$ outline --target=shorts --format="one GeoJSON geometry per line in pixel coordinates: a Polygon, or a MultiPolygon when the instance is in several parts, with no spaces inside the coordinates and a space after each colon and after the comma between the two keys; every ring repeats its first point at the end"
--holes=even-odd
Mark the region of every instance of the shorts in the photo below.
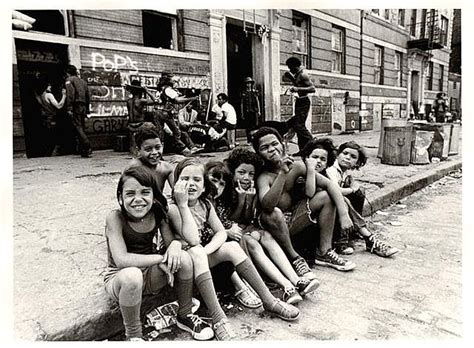
{"type": "MultiPolygon", "coordinates": [[[[142,272],[143,278],[143,288],[142,295],[157,295],[167,284],[167,277],[165,273],[160,269],[158,265],[154,265],[147,267],[139,268],[142,272]]],[[[105,287],[106,293],[113,299],[118,302],[119,300],[119,295],[116,289],[115,283],[117,282],[117,275],[123,270],[128,268],[121,268],[109,267],[106,272],[104,277],[105,287]]],[[[137,268],[139,267],[130,267],[133,268],[137,268]]]]}
{"type": "MultiPolygon", "coordinates": [[[[286,224],[287,224],[290,235],[294,235],[304,230],[305,228],[315,224],[317,224],[317,219],[313,215],[310,208],[309,203],[309,199],[303,199],[298,201],[292,210],[287,211],[283,213],[286,224]]],[[[264,228],[261,221],[261,213],[258,217],[258,225],[264,228]]]]}
{"type": "Polygon", "coordinates": [[[231,124],[226,121],[221,122],[221,124],[222,127],[228,129],[226,130],[231,130],[236,129],[236,124],[231,124]]]}

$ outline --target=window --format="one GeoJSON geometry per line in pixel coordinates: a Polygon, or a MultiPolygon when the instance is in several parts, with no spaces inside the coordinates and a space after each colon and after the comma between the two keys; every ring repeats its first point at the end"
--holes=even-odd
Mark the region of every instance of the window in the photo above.
{"type": "Polygon", "coordinates": [[[297,12],[293,11],[293,25],[292,23],[293,33],[292,46],[293,56],[299,57],[304,67],[310,68],[309,63],[308,45],[309,29],[309,21],[307,17],[297,12]]]}
{"type": "Polygon", "coordinates": [[[457,81],[453,81],[453,88],[454,90],[457,89],[457,81]]]}
{"type": "Polygon", "coordinates": [[[447,46],[448,30],[448,20],[446,17],[442,16],[441,17],[441,22],[440,39],[440,43],[445,46],[447,46]]]}
{"type": "Polygon", "coordinates": [[[167,49],[177,49],[177,17],[170,14],[166,14],[154,11],[144,10],[142,12],[143,42],[144,46],[167,49]]]}
{"type": "Polygon", "coordinates": [[[397,86],[402,87],[402,79],[403,65],[402,60],[403,56],[401,52],[395,52],[395,56],[394,67],[396,71],[397,77],[397,86]]]}
{"type": "Polygon", "coordinates": [[[427,80],[427,90],[432,90],[433,88],[433,62],[429,62],[429,64],[428,68],[426,82],[427,80]]]}
{"type": "Polygon", "coordinates": [[[385,9],[384,12],[384,17],[386,20],[390,20],[390,11],[389,9],[385,9]]]}
{"type": "Polygon", "coordinates": [[[384,81],[384,66],[383,62],[384,58],[384,48],[380,46],[375,45],[374,66],[374,83],[377,84],[383,85],[384,81]]]}
{"type": "Polygon", "coordinates": [[[344,29],[334,26],[333,25],[332,32],[332,38],[331,42],[332,46],[332,54],[331,58],[332,62],[332,67],[330,71],[343,74],[345,73],[345,34],[344,29]]]}
{"type": "Polygon", "coordinates": [[[398,12],[398,25],[402,26],[403,28],[405,25],[405,10],[403,9],[399,9],[398,12]]]}
{"type": "Polygon", "coordinates": [[[376,15],[380,15],[380,10],[378,9],[372,9],[372,13],[374,13],[376,15]]]}
{"type": "Polygon", "coordinates": [[[416,26],[417,14],[417,10],[415,9],[414,8],[411,12],[410,31],[410,35],[412,36],[416,36],[416,26]]]}
{"type": "Polygon", "coordinates": [[[440,70],[439,75],[439,80],[438,85],[439,91],[443,91],[444,77],[444,66],[442,65],[439,66],[440,70]]]}

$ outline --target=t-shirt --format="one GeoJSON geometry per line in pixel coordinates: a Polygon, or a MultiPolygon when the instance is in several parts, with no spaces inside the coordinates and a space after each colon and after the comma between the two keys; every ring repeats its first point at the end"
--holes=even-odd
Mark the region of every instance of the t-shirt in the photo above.
{"type": "Polygon", "coordinates": [[[337,158],[334,163],[331,167],[327,168],[326,171],[327,176],[331,181],[335,183],[340,187],[342,187],[348,175],[347,174],[343,172],[338,163],[337,158]]]}
{"type": "Polygon", "coordinates": [[[221,106],[221,107],[223,115],[224,116],[227,118],[224,120],[230,124],[235,125],[237,122],[237,117],[236,112],[233,106],[227,102],[221,106]]]}

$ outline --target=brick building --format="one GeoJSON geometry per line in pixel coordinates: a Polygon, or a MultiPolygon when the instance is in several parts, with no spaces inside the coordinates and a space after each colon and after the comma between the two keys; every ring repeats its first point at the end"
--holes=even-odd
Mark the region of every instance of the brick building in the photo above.
{"type": "Polygon", "coordinates": [[[60,81],[62,67],[67,64],[75,64],[89,84],[92,95],[91,114],[86,128],[95,148],[112,148],[115,135],[125,130],[127,119],[125,101],[128,97],[123,85],[138,77],[145,85],[153,87],[163,72],[172,72],[178,76],[181,89],[198,89],[203,92],[203,107],[220,92],[228,93],[230,102],[238,107],[243,78],[253,76],[260,91],[265,120],[286,119],[291,116],[293,107],[292,98],[286,92],[289,86],[282,82],[286,59],[294,55],[300,57],[317,88],[312,98],[311,116],[307,126],[315,133],[379,129],[382,117],[407,117],[412,104],[422,113],[432,102],[438,91],[447,89],[452,17],[452,10],[411,10],[389,9],[367,10],[179,10],[170,12],[141,10],[112,10],[20,11],[37,19],[30,30],[13,29],[13,130],[14,152],[24,152],[34,157],[34,148],[41,139],[35,136],[35,109],[32,102],[32,82],[39,73],[48,74],[52,80],[60,81]]]}

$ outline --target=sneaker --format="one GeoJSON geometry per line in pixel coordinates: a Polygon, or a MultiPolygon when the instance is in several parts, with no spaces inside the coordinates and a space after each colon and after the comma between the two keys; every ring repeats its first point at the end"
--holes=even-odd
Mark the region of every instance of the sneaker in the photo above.
{"type": "Polygon", "coordinates": [[[352,270],[357,266],[352,262],[342,258],[332,249],[329,249],[325,255],[316,254],[315,263],[321,266],[326,266],[334,268],[340,271],[348,271],[352,270]]]}
{"type": "Polygon", "coordinates": [[[186,157],[190,157],[192,155],[192,151],[190,149],[186,148],[182,151],[182,153],[181,154],[186,157]]]}
{"type": "Polygon", "coordinates": [[[383,242],[376,238],[377,237],[373,234],[366,238],[365,237],[366,246],[366,250],[372,253],[374,253],[382,257],[389,257],[393,255],[398,252],[399,252],[399,248],[393,247],[383,242]]]}
{"type": "Polygon", "coordinates": [[[214,332],[209,324],[204,321],[198,316],[194,314],[189,314],[184,317],[177,317],[176,323],[179,328],[187,332],[191,333],[193,339],[201,341],[208,340],[214,337],[214,332]]]}
{"type": "Polygon", "coordinates": [[[271,314],[276,316],[286,321],[293,321],[297,319],[298,319],[300,313],[298,309],[292,305],[282,301],[278,299],[275,299],[275,301],[271,306],[270,308],[265,308],[265,310],[271,314]]]}
{"type": "Polygon", "coordinates": [[[222,341],[230,340],[235,339],[236,336],[227,318],[221,320],[213,325],[214,333],[217,340],[222,341]]]}
{"type": "Polygon", "coordinates": [[[300,256],[298,256],[292,263],[293,269],[294,267],[296,274],[297,272],[298,277],[305,277],[309,279],[315,279],[316,275],[312,272],[304,258],[300,256]]]}
{"type": "Polygon", "coordinates": [[[354,248],[350,246],[346,245],[342,245],[335,248],[335,249],[338,254],[345,255],[352,255],[354,252],[354,248]]]}
{"type": "Polygon", "coordinates": [[[245,307],[252,309],[256,309],[262,305],[262,303],[261,299],[257,296],[247,287],[245,287],[235,293],[234,296],[240,304],[241,304],[245,307]]]}
{"type": "Polygon", "coordinates": [[[304,278],[305,277],[299,279],[296,285],[296,288],[301,296],[304,296],[309,293],[314,291],[315,290],[319,287],[320,283],[317,279],[312,279],[304,278]]]}
{"type": "Polygon", "coordinates": [[[143,338],[139,337],[130,337],[126,338],[126,341],[134,342],[138,342],[145,341],[143,338]]]}
{"type": "Polygon", "coordinates": [[[303,299],[299,293],[297,292],[295,287],[291,287],[289,288],[285,288],[283,292],[282,299],[285,302],[289,304],[293,304],[301,302],[303,299]]]}

